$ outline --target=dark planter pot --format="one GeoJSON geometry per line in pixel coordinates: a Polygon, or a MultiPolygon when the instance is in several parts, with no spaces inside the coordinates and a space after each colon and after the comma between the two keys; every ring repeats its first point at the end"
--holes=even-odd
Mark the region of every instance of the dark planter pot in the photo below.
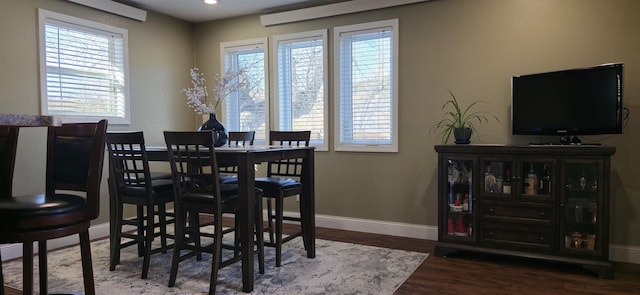
{"type": "Polygon", "coordinates": [[[214,146],[219,147],[225,145],[227,142],[227,136],[225,127],[218,121],[215,113],[212,113],[207,121],[202,124],[197,131],[204,131],[208,130],[214,133],[214,146]]]}
{"type": "Polygon", "coordinates": [[[470,128],[455,128],[453,131],[455,142],[457,144],[469,144],[472,133],[472,129],[470,128]]]}

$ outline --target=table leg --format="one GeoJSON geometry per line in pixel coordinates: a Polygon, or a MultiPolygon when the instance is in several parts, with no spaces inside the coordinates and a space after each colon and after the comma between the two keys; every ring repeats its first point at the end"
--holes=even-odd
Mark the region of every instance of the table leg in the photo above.
{"type": "Polygon", "coordinates": [[[255,171],[254,169],[255,157],[250,153],[238,156],[238,161],[239,209],[238,215],[239,227],[242,261],[242,291],[248,293],[253,291],[254,277],[254,252],[253,254],[254,244],[253,240],[254,232],[254,221],[255,191],[255,171]]]}
{"type": "MultiPolygon", "coordinates": [[[[109,253],[112,255],[114,246],[116,248],[116,242],[120,242],[115,240],[115,234],[116,230],[115,221],[117,217],[117,212],[116,193],[115,182],[112,177],[108,177],[109,202],[109,216],[110,238],[109,236],[110,242],[110,249],[109,253]]],[[[112,258],[111,256],[109,262],[112,258]]]]}
{"type": "Polygon", "coordinates": [[[314,150],[309,149],[306,156],[303,160],[302,182],[303,186],[301,201],[301,209],[302,225],[304,226],[303,233],[304,244],[307,246],[307,258],[315,258],[315,190],[314,169],[314,150]]]}

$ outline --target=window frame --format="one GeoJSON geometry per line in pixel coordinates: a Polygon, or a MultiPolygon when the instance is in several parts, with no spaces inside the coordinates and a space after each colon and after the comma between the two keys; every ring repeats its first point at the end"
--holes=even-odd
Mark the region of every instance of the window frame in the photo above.
{"type": "MultiPolygon", "coordinates": [[[[269,124],[270,120],[269,83],[268,67],[269,62],[268,58],[269,54],[268,40],[267,36],[262,38],[260,38],[223,42],[220,43],[220,73],[224,73],[226,70],[226,61],[227,53],[231,52],[235,52],[252,48],[262,48],[263,50],[264,67],[263,72],[264,76],[265,108],[265,138],[258,137],[258,132],[256,132],[256,137],[253,144],[265,144],[267,139],[270,128],[269,124]]],[[[221,105],[221,110],[224,115],[222,116],[226,127],[228,122],[227,105],[227,99],[225,98],[221,105]]]]}
{"type": "Polygon", "coordinates": [[[334,88],[334,134],[333,138],[335,151],[360,152],[398,152],[399,133],[398,130],[398,110],[399,100],[398,95],[399,35],[399,23],[398,19],[387,20],[335,27],[334,30],[334,88]],[[345,80],[342,78],[341,67],[343,58],[341,55],[341,35],[346,34],[353,35],[359,32],[368,33],[386,30],[391,30],[391,63],[391,117],[390,121],[391,125],[391,140],[390,144],[377,144],[363,143],[359,144],[349,143],[342,143],[342,132],[341,128],[342,118],[342,114],[341,103],[343,99],[341,95],[345,80]]]}
{"type": "Polygon", "coordinates": [[[67,23],[67,27],[81,30],[85,32],[96,32],[96,34],[103,34],[116,35],[122,37],[123,79],[124,113],[124,117],[106,116],[96,116],[80,115],[76,116],[72,115],[55,115],[60,117],[63,123],[88,122],[96,122],[102,119],[107,119],[110,125],[129,125],[131,121],[130,92],[129,71],[128,36],[128,30],[121,28],[63,14],[42,9],[38,9],[39,19],[39,47],[40,87],[41,91],[40,95],[41,115],[50,115],[49,108],[47,81],[46,42],[46,35],[45,28],[48,23],[67,23]]]}
{"type": "Polygon", "coordinates": [[[319,39],[322,39],[322,55],[323,75],[322,79],[323,87],[323,123],[324,133],[321,140],[311,140],[309,144],[315,146],[317,151],[328,151],[329,135],[330,131],[329,126],[329,95],[328,72],[329,68],[328,59],[328,30],[326,29],[271,36],[272,58],[274,65],[272,68],[272,74],[274,85],[274,98],[271,102],[273,111],[272,115],[274,124],[273,128],[280,130],[281,121],[280,106],[281,99],[280,94],[280,74],[279,45],[283,42],[289,44],[297,41],[301,42],[319,39]]]}

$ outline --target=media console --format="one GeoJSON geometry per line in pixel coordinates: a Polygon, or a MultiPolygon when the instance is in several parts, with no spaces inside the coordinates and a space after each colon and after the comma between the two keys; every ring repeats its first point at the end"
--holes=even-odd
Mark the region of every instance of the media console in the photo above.
{"type": "Polygon", "coordinates": [[[439,225],[435,256],[445,256],[456,251],[469,251],[522,257],[580,265],[604,278],[613,278],[613,270],[609,259],[609,203],[610,157],[616,152],[615,147],[599,146],[568,148],[564,145],[527,146],[491,145],[438,145],[434,147],[438,155],[438,187],[439,225]]]}

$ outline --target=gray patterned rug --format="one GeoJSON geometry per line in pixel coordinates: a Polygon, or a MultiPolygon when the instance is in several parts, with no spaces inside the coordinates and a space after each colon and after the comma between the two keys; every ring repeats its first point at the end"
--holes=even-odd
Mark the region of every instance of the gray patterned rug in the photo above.
{"type": "MultiPolygon", "coordinates": [[[[274,248],[265,247],[266,274],[257,274],[257,260],[253,294],[392,294],[428,256],[428,254],[323,240],[316,240],[316,258],[308,259],[299,238],[283,245],[282,267],[274,267],[274,248]]],[[[142,259],[137,257],[133,246],[121,251],[121,262],[114,271],[109,271],[109,240],[103,239],[92,243],[92,256],[97,294],[202,294],[208,291],[210,268],[210,256],[204,253],[201,261],[191,258],[180,264],[175,288],[167,287],[171,257],[171,250],[164,254],[159,253],[152,256],[148,279],[144,280],[140,279],[142,259]]],[[[49,292],[83,292],[79,246],[51,252],[48,256],[49,266],[49,292]]],[[[247,294],[241,292],[241,272],[240,263],[236,263],[220,270],[216,292],[220,294],[247,294]]],[[[4,263],[5,284],[21,289],[22,281],[21,259],[4,263]]],[[[37,282],[37,267],[33,272],[37,282]]]]}

